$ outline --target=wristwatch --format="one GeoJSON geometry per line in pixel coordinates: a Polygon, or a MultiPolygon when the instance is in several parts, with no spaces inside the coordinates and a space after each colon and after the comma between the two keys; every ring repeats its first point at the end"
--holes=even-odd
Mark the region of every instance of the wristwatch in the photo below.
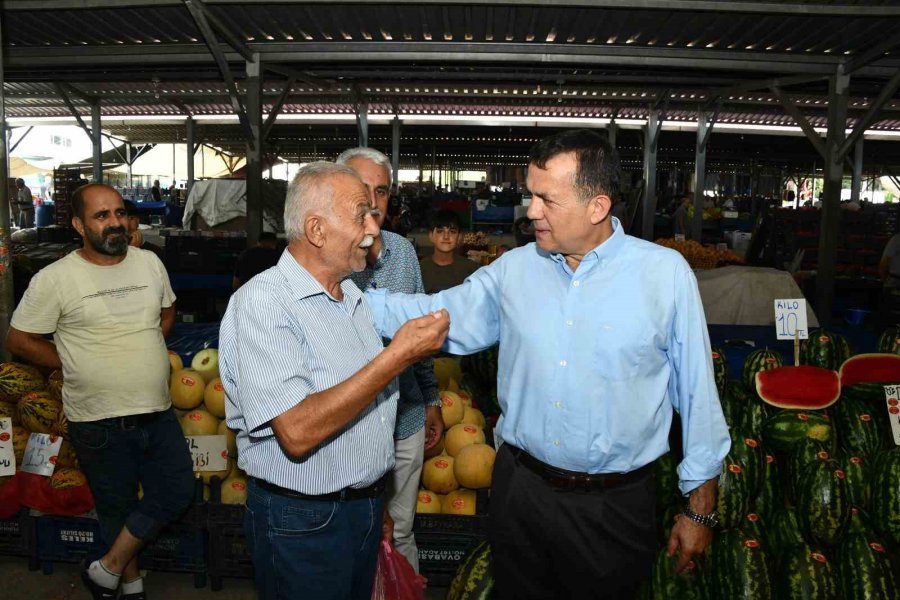
{"type": "Polygon", "coordinates": [[[684,516],[697,523],[711,528],[717,527],[719,523],[719,513],[715,510],[708,515],[702,515],[693,511],[689,506],[685,506],[683,513],[684,516]]]}

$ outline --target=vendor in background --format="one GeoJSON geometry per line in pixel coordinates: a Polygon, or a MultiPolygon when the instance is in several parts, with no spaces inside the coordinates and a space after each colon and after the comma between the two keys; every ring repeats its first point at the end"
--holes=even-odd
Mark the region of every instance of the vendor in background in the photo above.
{"type": "Polygon", "coordinates": [[[34,227],[35,210],[31,191],[22,178],[16,179],[18,215],[17,220],[17,224],[20,229],[34,227]]]}
{"type": "Polygon", "coordinates": [[[432,256],[422,258],[420,262],[423,283],[426,294],[432,294],[461,284],[465,279],[479,268],[479,264],[473,261],[458,255],[456,251],[459,243],[461,226],[458,214],[449,210],[439,210],[432,216],[428,235],[434,247],[432,256]]]}
{"type": "Polygon", "coordinates": [[[153,185],[150,190],[152,199],[152,201],[158,202],[162,200],[162,196],[161,191],[160,184],[159,180],[154,180],[153,185]]]}
{"type": "Polygon", "coordinates": [[[691,239],[691,221],[688,215],[688,207],[691,201],[690,196],[686,195],[681,198],[680,203],[672,215],[673,235],[682,235],[687,239],[691,239]]]}
{"type": "Polygon", "coordinates": [[[262,232],[255,247],[246,249],[239,257],[235,269],[232,282],[232,288],[234,292],[256,275],[277,264],[281,253],[277,248],[277,237],[275,233],[269,232],[262,232]]]}
{"type": "Polygon", "coordinates": [[[137,206],[131,200],[124,200],[124,204],[127,217],[127,225],[129,237],[129,245],[136,248],[153,252],[163,262],[164,256],[163,250],[160,246],[144,240],[142,234],[139,229],[139,218],[137,206]]]}

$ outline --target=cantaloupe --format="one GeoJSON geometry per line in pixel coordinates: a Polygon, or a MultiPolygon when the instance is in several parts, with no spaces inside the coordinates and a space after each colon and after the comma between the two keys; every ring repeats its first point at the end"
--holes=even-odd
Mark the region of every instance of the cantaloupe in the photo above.
{"type": "Polygon", "coordinates": [[[464,414],[465,407],[463,401],[456,393],[448,391],[441,391],[440,394],[442,416],[445,428],[449,428],[461,422],[464,414]]]}
{"type": "Polygon", "coordinates": [[[207,410],[214,416],[221,419],[225,417],[225,392],[221,379],[218,377],[209,381],[206,385],[204,392],[204,404],[207,410]]]}
{"type": "Polygon", "coordinates": [[[461,398],[463,402],[466,407],[473,407],[473,403],[470,395],[467,391],[460,389],[462,390],[456,391],[457,395],[461,398]]]}
{"type": "Polygon", "coordinates": [[[423,489],[418,491],[416,510],[417,513],[432,514],[437,514],[441,512],[441,502],[436,493],[423,489]]]}
{"type": "Polygon", "coordinates": [[[428,459],[440,455],[444,451],[445,441],[445,436],[441,436],[437,443],[429,449],[424,450],[424,459],[428,459]]]}
{"type": "Polygon", "coordinates": [[[218,431],[219,422],[220,421],[203,408],[197,408],[185,414],[180,420],[182,430],[185,436],[212,435],[216,435],[218,431]]]}
{"type": "Polygon", "coordinates": [[[238,475],[232,474],[221,483],[221,500],[222,504],[246,504],[247,492],[247,479],[238,475]]]}
{"type": "Polygon", "coordinates": [[[447,494],[446,498],[442,502],[442,514],[467,515],[474,515],[476,511],[476,495],[474,491],[466,489],[458,489],[447,494]]]}
{"type": "Polygon", "coordinates": [[[461,423],[462,424],[468,424],[475,425],[483,429],[485,426],[486,422],[482,412],[476,408],[472,408],[471,406],[466,406],[461,423]]]}
{"type": "Polygon", "coordinates": [[[451,378],[458,382],[462,377],[462,372],[458,362],[454,359],[448,357],[434,358],[434,370],[435,376],[438,382],[439,389],[443,390],[447,389],[449,382],[451,378]]]}
{"type": "Polygon", "coordinates": [[[228,427],[226,421],[222,420],[219,424],[217,430],[217,435],[224,435],[226,440],[226,447],[227,447],[229,456],[233,458],[237,457],[236,433],[228,427]]]}
{"type": "Polygon", "coordinates": [[[454,460],[454,475],[460,485],[467,488],[476,489],[489,488],[492,480],[492,474],[495,458],[495,450],[485,443],[467,445],[461,450],[454,460]]]}
{"type": "Polygon", "coordinates": [[[438,456],[427,460],[424,464],[422,474],[422,479],[424,487],[429,490],[441,494],[445,494],[460,488],[454,474],[454,458],[447,456],[438,456]]]}
{"type": "Polygon", "coordinates": [[[205,386],[205,382],[201,375],[196,371],[192,369],[182,369],[173,373],[171,378],[170,389],[170,394],[172,403],[177,409],[189,410],[193,409],[200,405],[204,398],[205,386]]]}
{"type": "Polygon", "coordinates": [[[447,432],[445,442],[445,448],[448,454],[453,457],[457,456],[462,448],[468,445],[476,443],[485,443],[485,436],[483,430],[479,427],[475,425],[460,423],[450,428],[447,432]]]}

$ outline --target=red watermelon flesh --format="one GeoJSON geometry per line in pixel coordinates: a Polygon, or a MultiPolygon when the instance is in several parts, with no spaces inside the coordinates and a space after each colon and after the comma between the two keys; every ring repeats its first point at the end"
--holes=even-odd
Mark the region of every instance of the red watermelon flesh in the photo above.
{"type": "Polygon", "coordinates": [[[840,370],[841,385],[848,386],[863,383],[900,383],[900,355],[885,353],[873,353],[871,354],[861,354],[853,357],[844,362],[840,370]]]}
{"type": "Polygon", "coordinates": [[[785,409],[799,409],[812,410],[825,408],[837,401],[840,396],[841,382],[837,372],[813,366],[786,366],[756,373],[756,389],[760,398],[770,405],[785,409]]]}

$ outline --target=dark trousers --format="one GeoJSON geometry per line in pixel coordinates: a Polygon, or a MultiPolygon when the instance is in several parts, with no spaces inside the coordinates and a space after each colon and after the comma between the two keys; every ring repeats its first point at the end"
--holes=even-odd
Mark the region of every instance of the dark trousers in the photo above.
{"type": "Polygon", "coordinates": [[[147,541],[154,539],[162,526],[178,517],[189,505],[193,495],[194,485],[191,456],[173,410],[170,408],[138,426],[123,429],[116,419],[69,423],[70,437],[94,498],[104,540],[110,546],[124,526],[137,538],[147,541]],[[143,499],[138,499],[138,483],[143,487],[143,499]]]}
{"type": "Polygon", "coordinates": [[[579,599],[634,600],[642,580],[649,575],[656,552],[655,509],[655,484],[652,469],[645,477],[605,490],[562,490],[552,486],[517,460],[505,443],[500,449],[494,466],[489,517],[489,539],[491,544],[496,591],[499,600],[572,600],[579,599]]]}
{"type": "Polygon", "coordinates": [[[255,569],[255,579],[259,600],[370,600],[376,571],[378,551],[382,536],[383,496],[345,501],[324,501],[293,498],[271,492],[260,487],[252,477],[249,481],[245,520],[245,529],[255,569]]]}

